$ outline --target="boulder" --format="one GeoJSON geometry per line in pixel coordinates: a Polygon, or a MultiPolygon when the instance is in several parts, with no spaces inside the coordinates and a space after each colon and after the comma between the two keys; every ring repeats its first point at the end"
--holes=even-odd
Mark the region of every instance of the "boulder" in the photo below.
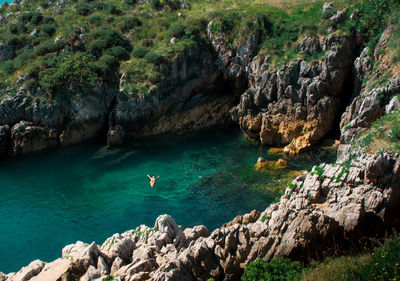
{"type": "Polygon", "coordinates": [[[44,267],[45,265],[45,263],[39,260],[34,260],[36,261],[33,261],[28,265],[27,266],[22,268],[13,276],[12,280],[15,281],[25,281],[29,280],[33,277],[39,274],[44,267]]]}
{"type": "Polygon", "coordinates": [[[22,121],[12,127],[11,132],[11,137],[12,155],[18,155],[38,151],[48,148],[49,144],[49,131],[45,128],[33,125],[34,124],[30,122],[22,121]]]}
{"type": "MultiPolygon", "coordinates": [[[[62,279],[60,278],[70,278],[73,276],[70,272],[72,264],[72,261],[68,259],[64,259],[60,258],[50,263],[47,263],[44,267],[39,274],[30,279],[32,281],[44,281],[42,280],[51,281],[58,281],[62,279]]],[[[66,279],[64,280],[68,280],[70,279],[66,279]]]]}
{"type": "Polygon", "coordinates": [[[385,108],[385,113],[388,114],[392,113],[396,111],[400,108],[400,102],[398,96],[394,96],[396,97],[393,97],[385,108]]]}
{"type": "Polygon", "coordinates": [[[118,257],[122,259],[123,263],[127,264],[132,256],[133,249],[136,247],[135,241],[133,239],[132,235],[122,235],[117,233],[115,234],[104,242],[101,247],[101,250],[113,261],[118,257]]]}
{"type": "Polygon", "coordinates": [[[88,270],[89,266],[97,266],[100,251],[95,241],[90,244],[86,244],[78,240],[75,244],[71,244],[64,247],[62,251],[62,258],[71,260],[74,264],[76,271],[82,275],[88,270]]]}

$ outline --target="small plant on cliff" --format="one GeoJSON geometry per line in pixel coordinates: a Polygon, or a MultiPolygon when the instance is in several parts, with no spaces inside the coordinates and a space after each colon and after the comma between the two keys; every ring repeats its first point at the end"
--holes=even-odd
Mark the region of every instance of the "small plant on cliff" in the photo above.
{"type": "Polygon", "coordinates": [[[318,174],[318,180],[321,180],[322,178],[322,176],[324,172],[324,168],[320,167],[315,167],[314,171],[309,174],[312,175],[312,176],[316,174],[317,176],[318,174]]]}
{"type": "Polygon", "coordinates": [[[299,280],[301,276],[302,268],[299,262],[293,261],[289,259],[280,257],[279,258],[272,259],[269,263],[260,258],[248,264],[245,269],[245,272],[241,279],[243,281],[278,281],[285,280],[290,281],[299,280]]]}

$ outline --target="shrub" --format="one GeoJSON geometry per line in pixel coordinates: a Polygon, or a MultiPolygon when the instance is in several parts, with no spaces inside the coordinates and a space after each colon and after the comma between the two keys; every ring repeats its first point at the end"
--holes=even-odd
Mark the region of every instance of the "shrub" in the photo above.
{"type": "Polygon", "coordinates": [[[124,3],[128,5],[135,5],[136,4],[136,0],[124,0],[124,3]]]}
{"type": "Polygon", "coordinates": [[[130,57],[128,52],[123,48],[119,46],[114,46],[116,47],[112,47],[110,51],[112,55],[118,59],[119,60],[126,60],[130,57]]]}
{"type": "Polygon", "coordinates": [[[184,34],[185,30],[185,26],[181,24],[172,24],[169,29],[168,32],[169,36],[174,37],[181,38],[184,34]]]}
{"type": "Polygon", "coordinates": [[[400,275],[400,269],[399,265],[400,257],[400,236],[388,242],[384,247],[376,248],[372,254],[370,259],[362,266],[358,269],[351,269],[351,273],[357,276],[356,280],[396,280],[400,275]]]}
{"type": "Polygon", "coordinates": [[[14,62],[10,60],[6,61],[1,63],[1,68],[5,73],[10,75],[11,74],[16,70],[15,65],[14,67],[14,62]]]}
{"type": "Polygon", "coordinates": [[[115,15],[121,15],[122,13],[122,11],[117,8],[114,4],[109,4],[107,8],[107,12],[110,14],[115,15]]]}
{"type": "Polygon", "coordinates": [[[154,64],[159,64],[163,62],[164,61],[164,57],[161,55],[155,52],[150,51],[150,52],[147,53],[144,58],[148,61],[154,64]]]}
{"type": "Polygon", "coordinates": [[[160,0],[151,0],[150,2],[150,6],[155,10],[160,10],[162,6],[161,5],[161,4],[160,0]]]}
{"type": "Polygon", "coordinates": [[[44,24],[49,24],[54,23],[54,18],[50,16],[44,16],[42,22],[44,24]]]}
{"type": "Polygon", "coordinates": [[[51,40],[49,40],[37,46],[34,50],[35,55],[38,56],[42,56],[46,54],[54,51],[56,46],[56,44],[51,40]]]}
{"type": "Polygon", "coordinates": [[[105,48],[110,48],[114,46],[120,46],[124,48],[128,51],[131,51],[132,48],[128,40],[119,32],[112,28],[108,26],[103,26],[94,32],[94,37],[100,40],[104,40],[105,44],[106,44],[105,48]]]}
{"type": "Polygon", "coordinates": [[[56,28],[54,24],[43,24],[42,26],[41,24],[40,31],[41,33],[50,37],[53,35],[56,30],[56,28]]]}
{"type": "Polygon", "coordinates": [[[68,57],[54,68],[50,68],[46,69],[39,74],[39,84],[46,90],[51,93],[53,93],[58,89],[72,88],[84,91],[91,87],[98,85],[101,81],[96,72],[96,67],[93,65],[94,57],[84,52],[78,52],[68,57]]]}
{"type": "Polygon", "coordinates": [[[103,22],[103,18],[101,16],[97,15],[94,15],[89,18],[89,22],[94,25],[99,25],[103,22]]]}
{"type": "Polygon", "coordinates": [[[87,16],[90,12],[91,11],[90,7],[87,3],[83,2],[78,2],[75,7],[75,9],[76,13],[83,16],[87,16]]]}
{"type": "Polygon", "coordinates": [[[132,56],[137,58],[141,58],[145,57],[145,56],[149,51],[150,50],[145,47],[141,46],[137,47],[132,51],[132,56]]]}
{"type": "Polygon", "coordinates": [[[42,8],[47,9],[49,7],[49,3],[46,1],[41,1],[43,2],[39,2],[41,3],[39,4],[42,8]]]}
{"type": "Polygon", "coordinates": [[[92,54],[98,57],[99,56],[102,54],[103,50],[107,47],[107,43],[106,40],[100,39],[98,40],[96,40],[92,41],[88,47],[88,51],[92,54]]]}
{"type": "Polygon", "coordinates": [[[27,31],[27,28],[25,24],[21,22],[17,22],[17,23],[9,25],[9,32],[13,34],[17,34],[24,33],[27,31]]]}
{"type": "Polygon", "coordinates": [[[120,25],[121,31],[125,33],[129,31],[135,27],[143,25],[139,18],[135,17],[131,17],[129,18],[128,18],[120,25]]]}
{"type": "Polygon", "coordinates": [[[104,70],[104,72],[107,72],[107,70],[115,68],[119,66],[119,62],[117,58],[109,54],[105,54],[97,61],[96,65],[100,67],[100,69],[104,70]]]}
{"type": "Polygon", "coordinates": [[[274,258],[269,263],[259,258],[246,266],[244,275],[242,277],[242,281],[279,281],[288,280],[286,281],[294,280],[298,280],[301,275],[302,268],[299,262],[293,262],[289,259],[285,258],[274,258]]]}

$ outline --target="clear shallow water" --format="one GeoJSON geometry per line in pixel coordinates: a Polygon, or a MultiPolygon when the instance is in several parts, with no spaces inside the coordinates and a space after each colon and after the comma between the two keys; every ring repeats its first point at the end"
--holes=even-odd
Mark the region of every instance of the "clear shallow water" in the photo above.
{"type": "MultiPolygon", "coordinates": [[[[278,158],[266,154],[266,150],[244,140],[240,133],[213,130],[189,136],[152,139],[146,140],[134,145],[107,150],[99,144],[92,143],[62,149],[52,152],[7,160],[0,163],[0,271],[6,272],[15,271],[35,259],[50,261],[61,256],[61,251],[64,246],[77,240],[101,243],[112,234],[134,228],[141,224],[152,226],[158,215],[165,213],[170,214],[183,228],[203,223],[212,230],[240,214],[256,209],[263,210],[273,201],[274,196],[268,192],[257,187],[249,171],[259,156],[271,159],[278,158]],[[150,188],[147,174],[160,176],[154,188],[150,188]]],[[[265,174],[257,180],[270,181],[277,178],[265,174]]],[[[305,167],[304,163],[293,163],[305,167]]]]}

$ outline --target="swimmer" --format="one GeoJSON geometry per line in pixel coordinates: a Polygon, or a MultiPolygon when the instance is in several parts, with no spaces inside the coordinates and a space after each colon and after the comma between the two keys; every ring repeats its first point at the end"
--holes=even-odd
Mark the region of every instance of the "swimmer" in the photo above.
{"type": "Polygon", "coordinates": [[[153,187],[155,183],[155,181],[158,177],[159,179],[159,176],[155,177],[156,176],[151,176],[147,175],[150,180],[150,186],[153,187]]]}

